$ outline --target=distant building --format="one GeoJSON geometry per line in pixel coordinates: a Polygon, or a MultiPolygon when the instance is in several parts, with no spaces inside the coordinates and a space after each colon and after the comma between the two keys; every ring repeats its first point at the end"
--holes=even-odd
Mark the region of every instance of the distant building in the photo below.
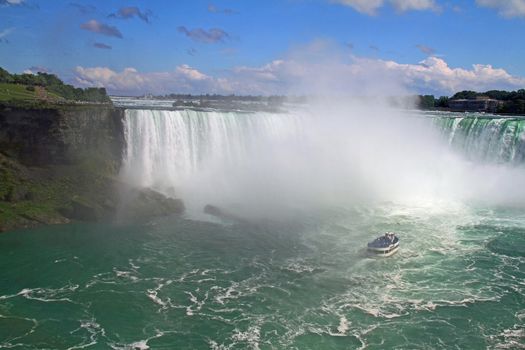
{"type": "Polygon", "coordinates": [[[475,99],[453,99],[449,100],[449,108],[454,111],[462,111],[485,112],[497,112],[498,108],[503,102],[495,99],[491,99],[485,96],[480,96],[475,99]]]}

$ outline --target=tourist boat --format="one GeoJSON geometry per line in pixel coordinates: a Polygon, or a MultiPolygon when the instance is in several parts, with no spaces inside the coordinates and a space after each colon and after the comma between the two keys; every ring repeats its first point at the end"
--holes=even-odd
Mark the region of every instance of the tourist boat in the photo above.
{"type": "Polygon", "coordinates": [[[392,232],[388,232],[383,235],[377,238],[373,241],[368,244],[368,252],[373,255],[377,256],[386,257],[390,256],[396,253],[399,249],[399,238],[392,232]]]}

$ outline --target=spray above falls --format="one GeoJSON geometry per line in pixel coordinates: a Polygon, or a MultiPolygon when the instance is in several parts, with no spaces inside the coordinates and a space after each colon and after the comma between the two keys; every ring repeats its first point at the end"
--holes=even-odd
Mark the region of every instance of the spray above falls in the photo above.
{"type": "Polygon", "coordinates": [[[282,207],[311,207],[354,204],[366,201],[396,201],[438,199],[468,200],[472,199],[523,202],[525,193],[511,184],[525,178],[520,166],[523,159],[523,122],[473,121],[469,119],[421,116],[386,108],[365,106],[345,109],[340,106],[314,106],[280,114],[181,110],[176,111],[131,109],[126,111],[125,130],[127,147],[122,172],[125,180],[139,186],[154,188],[166,194],[183,198],[187,204],[200,208],[209,203],[234,207],[240,210],[280,211],[282,207]],[[498,155],[501,164],[487,163],[477,156],[472,162],[474,152],[498,155]],[[455,152],[448,142],[462,147],[461,152],[455,152]]]}

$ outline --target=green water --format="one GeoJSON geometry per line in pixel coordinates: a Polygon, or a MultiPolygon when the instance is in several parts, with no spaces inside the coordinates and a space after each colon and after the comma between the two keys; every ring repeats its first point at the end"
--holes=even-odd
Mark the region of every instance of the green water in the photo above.
{"type": "Polygon", "coordinates": [[[517,209],[475,208],[449,202],[407,206],[387,204],[370,207],[337,208],[313,215],[295,214],[278,222],[263,220],[255,222],[222,222],[212,219],[168,218],[137,226],[87,225],[52,226],[34,230],[12,232],[0,235],[0,348],[31,349],[298,349],[487,349],[525,348],[525,212],[517,209]],[[362,248],[377,232],[394,229],[401,238],[401,250],[391,258],[375,259],[367,257],[362,248]]]}

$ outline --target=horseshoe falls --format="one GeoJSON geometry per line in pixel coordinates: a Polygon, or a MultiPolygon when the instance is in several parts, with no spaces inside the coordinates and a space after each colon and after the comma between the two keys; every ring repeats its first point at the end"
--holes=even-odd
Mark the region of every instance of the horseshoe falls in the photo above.
{"type": "Polygon", "coordinates": [[[123,123],[126,145],[121,172],[121,180],[183,199],[188,209],[184,215],[131,224],[76,224],[19,231],[0,236],[0,259],[4,280],[13,282],[0,288],[0,348],[41,349],[178,349],[521,349],[525,347],[525,120],[481,115],[414,113],[378,108],[352,108],[326,107],[298,108],[286,113],[162,110],[145,106],[126,110],[123,123]],[[385,231],[395,231],[402,241],[399,252],[389,258],[377,259],[366,255],[366,244],[385,231]],[[208,204],[218,207],[226,215],[212,216],[202,210],[208,204]],[[7,248],[20,247],[18,253],[7,248]]]}
{"type": "Polygon", "coordinates": [[[523,164],[525,161],[525,119],[519,118],[493,118],[472,116],[470,117],[441,117],[436,118],[436,124],[442,129],[444,136],[448,138],[450,144],[463,151],[466,156],[471,159],[481,161],[487,161],[503,163],[523,164]]]}

